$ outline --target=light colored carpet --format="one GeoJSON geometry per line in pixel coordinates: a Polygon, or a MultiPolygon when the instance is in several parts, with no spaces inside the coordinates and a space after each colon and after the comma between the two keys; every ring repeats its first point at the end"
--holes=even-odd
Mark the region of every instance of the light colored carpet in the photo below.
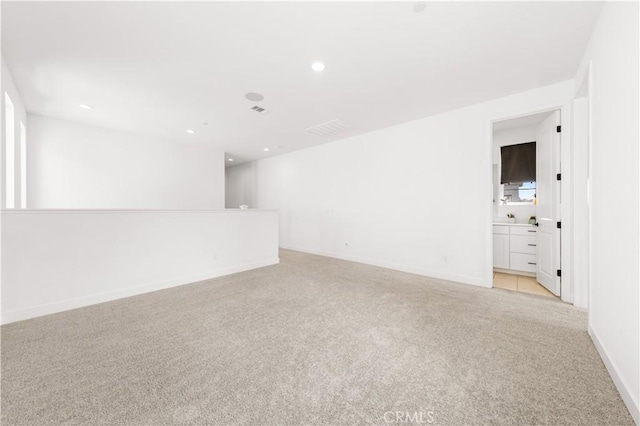
{"type": "Polygon", "coordinates": [[[2,326],[2,424],[52,425],[57,424],[332,424],[400,424],[399,419],[428,422],[449,425],[475,424],[528,425],[538,424],[629,425],[633,423],[586,332],[586,314],[556,300],[497,289],[482,289],[349,262],[283,250],[280,265],[2,326]]]}

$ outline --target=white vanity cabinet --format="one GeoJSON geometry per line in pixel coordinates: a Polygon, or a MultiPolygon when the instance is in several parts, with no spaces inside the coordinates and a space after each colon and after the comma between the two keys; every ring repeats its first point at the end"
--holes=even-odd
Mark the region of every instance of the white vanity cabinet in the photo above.
{"type": "Polygon", "coordinates": [[[493,266],[496,268],[509,269],[510,259],[510,253],[509,246],[510,242],[509,227],[505,225],[493,225],[493,266]]]}
{"type": "Polygon", "coordinates": [[[494,268],[509,270],[516,272],[526,272],[535,274],[536,270],[537,256],[537,229],[535,226],[526,224],[494,224],[493,228],[494,256],[494,268]]]}

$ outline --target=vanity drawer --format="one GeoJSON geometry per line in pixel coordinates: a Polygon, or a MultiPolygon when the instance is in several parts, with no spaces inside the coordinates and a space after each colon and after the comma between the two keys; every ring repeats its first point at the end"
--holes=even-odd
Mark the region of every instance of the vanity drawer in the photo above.
{"type": "Polygon", "coordinates": [[[510,235],[510,251],[512,252],[530,254],[537,254],[537,237],[528,235],[510,235]]]}
{"type": "Polygon", "coordinates": [[[509,235],[509,226],[507,225],[493,225],[493,234],[502,234],[509,235]]]}
{"type": "Polygon", "coordinates": [[[510,269],[514,270],[530,272],[536,273],[536,254],[513,253],[513,251],[510,255],[510,269]]]}
{"type": "Polygon", "coordinates": [[[533,235],[533,236],[537,235],[537,227],[533,226],[512,226],[511,229],[511,235],[533,235]]]}

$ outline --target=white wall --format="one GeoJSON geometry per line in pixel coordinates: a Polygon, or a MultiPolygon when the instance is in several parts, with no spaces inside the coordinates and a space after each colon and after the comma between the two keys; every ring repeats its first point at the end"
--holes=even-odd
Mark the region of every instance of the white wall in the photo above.
{"type": "Polygon", "coordinates": [[[11,72],[8,67],[4,57],[1,57],[1,85],[2,89],[0,95],[1,99],[2,111],[0,111],[2,126],[1,137],[2,145],[0,149],[2,165],[0,169],[2,171],[0,179],[1,187],[1,206],[4,208],[6,204],[5,191],[5,161],[6,155],[5,151],[6,145],[5,136],[6,138],[5,123],[5,91],[9,96],[14,106],[15,112],[14,130],[15,138],[15,192],[16,196],[14,205],[18,208],[21,204],[20,178],[21,172],[20,141],[20,125],[21,121],[27,128],[27,114],[19,92],[14,82],[11,72]]]}
{"type": "Polygon", "coordinates": [[[225,195],[225,204],[226,208],[237,208],[241,205],[247,205],[250,207],[255,207],[255,190],[257,186],[257,182],[255,181],[256,175],[253,170],[256,164],[252,162],[226,168],[225,174],[226,178],[225,195]]]}
{"type": "Polygon", "coordinates": [[[87,125],[29,114],[28,159],[30,190],[29,194],[30,208],[44,209],[61,208],[80,208],[103,209],[109,208],[144,209],[224,209],[224,152],[207,145],[182,143],[145,137],[87,125]]]}
{"type": "Polygon", "coordinates": [[[199,211],[50,211],[17,210],[3,212],[2,221],[2,323],[11,322],[215,277],[278,263],[278,213],[274,211],[239,210],[199,211]]]}
{"type": "Polygon", "coordinates": [[[255,189],[247,203],[258,207],[280,209],[280,246],[304,251],[324,254],[460,282],[490,287],[492,266],[491,137],[491,120],[557,107],[569,101],[573,92],[573,81],[568,81],[516,95],[426,118],[257,162],[251,167],[237,168],[230,174],[228,188],[244,187],[245,182],[255,182],[255,189]]]}
{"type": "Polygon", "coordinates": [[[591,105],[592,168],[591,173],[591,267],[589,321],[590,333],[633,416],[638,423],[640,342],[639,289],[639,222],[640,215],[637,186],[639,182],[639,83],[638,3],[606,2],[576,76],[582,76],[592,62],[591,105]]]}
{"type": "MultiPolygon", "coordinates": [[[[504,146],[536,141],[537,135],[537,125],[529,125],[508,129],[493,131],[493,143],[492,160],[493,164],[497,166],[497,174],[493,179],[497,178],[497,182],[494,182],[494,188],[500,184],[500,148],[504,146]]],[[[494,209],[494,216],[497,218],[506,218],[507,213],[514,213],[517,223],[528,223],[530,217],[536,215],[536,207],[532,204],[511,204],[506,206],[501,204],[498,196],[494,193],[493,199],[495,200],[494,209]]]]}

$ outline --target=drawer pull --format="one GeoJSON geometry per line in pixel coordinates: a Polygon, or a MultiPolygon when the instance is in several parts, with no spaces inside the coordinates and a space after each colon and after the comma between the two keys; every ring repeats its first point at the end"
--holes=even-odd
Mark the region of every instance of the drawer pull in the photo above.
{"type": "Polygon", "coordinates": [[[534,247],[537,245],[535,244],[528,244],[528,246],[532,246],[534,247]]]}
{"type": "Polygon", "coordinates": [[[532,233],[538,232],[535,230],[527,230],[527,232],[532,233]]]}
{"type": "Polygon", "coordinates": [[[529,265],[537,265],[537,263],[532,262],[528,262],[529,265]]]}

